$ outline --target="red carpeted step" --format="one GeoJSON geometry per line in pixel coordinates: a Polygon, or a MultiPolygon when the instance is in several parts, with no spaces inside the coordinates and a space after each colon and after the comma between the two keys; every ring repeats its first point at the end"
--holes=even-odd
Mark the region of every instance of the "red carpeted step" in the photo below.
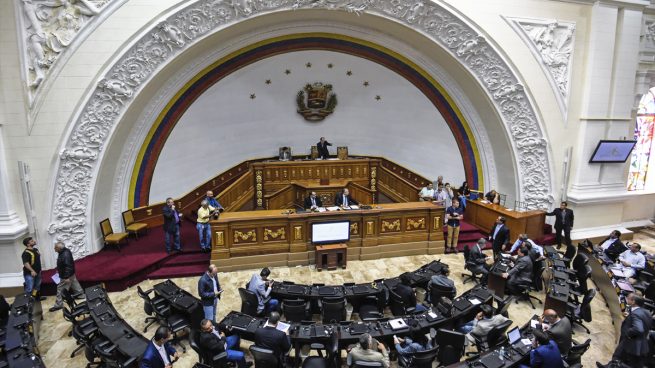
{"type": "Polygon", "coordinates": [[[162,263],[162,267],[168,266],[172,266],[191,265],[200,264],[206,267],[209,263],[210,257],[210,253],[204,253],[199,252],[195,253],[186,253],[176,254],[172,256],[167,259],[162,263]]]}
{"type": "Polygon", "coordinates": [[[159,269],[147,275],[146,279],[160,279],[173,278],[184,277],[199,276],[207,270],[207,265],[181,265],[179,266],[166,266],[159,269]]]}
{"type": "MultiPolygon", "coordinates": [[[[460,235],[461,233],[470,232],[477,232],[481,230],[475,226],[464,221],[460,221],[460,235]]],[[[447,233],[447,226],[443,225],[443,231],[447,233]]]]}
{"type": "Polygon", "coordinates": [[[537,240],[537,243],[541,245],[554,245],[556,242],[556,235],[554,234],[546,234],[541,238],[537,240]]]}
{"type": "MultiPolygon", "coordinates": [[[[458,243],[467,242],[476,242],[481,238],[487,238],[484,233],[478,232],[460,233],[458,239],[458,243]]],[[[446,239],[448,234],[444,234],[444,238],[446,239]]]]}

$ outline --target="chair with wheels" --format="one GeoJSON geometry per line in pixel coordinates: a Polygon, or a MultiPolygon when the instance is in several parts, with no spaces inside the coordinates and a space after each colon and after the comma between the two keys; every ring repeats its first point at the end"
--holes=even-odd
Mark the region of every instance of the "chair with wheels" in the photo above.
{"type": "Polygon", "coordinates": [[[261,315],[257,313],[257,310],[259,303],[257,295],[253,292],[244,288],[239,288],[239,293],[241,300],[241,313],[243,313],[252,316],[258,316],[261,315]]]}
{"type": "Polygon", "coordinates": [[[284,316],[287,321],[294,322],[299,322],[305,320],[311,320],[312,316],[310,308],[310,302],[305,300],[299,299],[284,299],[281,304],[281,309],[284,316]]]}
{"type": "Polygon", "coordinates": [[[436,346],[438,346],[438,350],[437,359],[442,366],[445,366],[459,362],[464,355],[465,343],[465,334],[450,330],[442,329],[438,329],[436,337],[436,346]]]}
{"type": "Polygon", "coordinates": [[[163,317],[170,315],[170,307],[164,298],[157,296],[154,298],[150,298],[150,293],[154,290],[152,289],[145,291],[137,284],[137,292],[140,298],[142,298],[144,302],[144,311],[147,316],[144,321],[146,325],[143,330],[144,334],[149,327],[155,323],[165,324],[165,318],[163,317]]]}
{"type": "Polygon", "coordinates": [[[346,302],[345,298],[322,298],[320,301],[321,311],[321,315],[323,323],[333,323],[345,320],[346,318],[346,302]]]}
{"type": "Polygon", "coordinates": [[[280,361],[279,359],[272,350],[259,347],[255,345],[251,345],[249,349],[253,358],[255,363],[255,367],[272,368],[276,368],[280,366],[280,361]]]}
{"type": "Polygon", "coordinates": [[[568,354],[566,358],[566,361],[569,367],[581,366],[581,359],[584,354],[589,348],[591,339],[587,339],[584,343],[578,344],[574,343],[574,344],[570,349],[568,354]]]}
{"type": "Polygon", "coordinates": [[[475,263],[470,260],[470,248],[468,244],[466,244],[463,249],[465,264],[464,268],[472,273],[470,274],[462,273],[461,275],[463,279],[463,284],[465,284],[469,281],[473,281],[474,283],[479,284],[480,283],[481,273],[475,271],[477,267],[475,263]]]}

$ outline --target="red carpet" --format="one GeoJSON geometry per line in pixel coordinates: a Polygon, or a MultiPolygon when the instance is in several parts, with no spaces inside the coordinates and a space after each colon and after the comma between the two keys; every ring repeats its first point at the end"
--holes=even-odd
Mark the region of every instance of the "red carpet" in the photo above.
{"type": "MultiPolygon", "coordinates": [[[[199,253],[198,235],[194,225],[188,222],[184,222],[181,228],[181,240],[183,253],[168,255],[165,251],[163,230],[159,226],[151,229],[147,235],[141,236],[137,239],[131,238],[129,242],[121,246],[121,252],[117,251],[114,247],[106,248],[95,254],[76,260],[76,276],[84,287],[103,282],[108,291],[120,291],[149,278],[158,278],[179,277],[180,272],[176,269],[182,265],[185,269],[184,276],[199,275],[206,270],[210,257],[208,253],[199,253]]],[[[44,295],[54,295],[57,289],[51,278],[56,270],[45,270],[43,274],[43,282],[42,291],[44,295]]]]}

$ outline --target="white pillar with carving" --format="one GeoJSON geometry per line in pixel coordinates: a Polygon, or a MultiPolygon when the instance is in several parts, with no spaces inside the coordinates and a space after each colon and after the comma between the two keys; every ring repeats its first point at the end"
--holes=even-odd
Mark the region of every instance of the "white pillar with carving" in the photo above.
{"type": "Polygon", "coordinates": [[[3,135],[2,125],[0,125],[0,271],[0,288],[7,287],[13,287],[22,285],[22,271],[20,259],[20,255],[22,251],[22,247],[20,240],[27,232],[27,224],[19,217],[14,209],[14,203],[9,185],[8,173],[3,135]]]}

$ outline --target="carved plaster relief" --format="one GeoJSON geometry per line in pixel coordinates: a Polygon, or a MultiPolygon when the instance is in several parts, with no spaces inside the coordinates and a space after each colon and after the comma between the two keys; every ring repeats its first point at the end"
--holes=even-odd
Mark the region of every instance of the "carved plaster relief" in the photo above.
{"type": "Polygon", "coordinates": [[[503,17],[525,42],[539,62],[554,90],[565,121],[567,116],[573,54],[574,44],[575,23],[555,20],[539,19],[531,19],[503,17]]]}
{"type": "Polygon", "coordinates": [[[490,97],[506,126],[517,162],[520,199],[531,209],[547,207],[551,199],[551,174],[546,141],[536,113],[524,88],[510,66],[481,33],[449,10],[436,3],[415,1],[325,0],[198,0],[176,11],[147,31],[122,54],[107,71],[80,111],[62,148],[57,168],[50,222],[48,231],[54,238],[66,242],[77,258],[89,253],[89,236],[95,232],[89,211],[95,185],[95,176],[105,142],[138,91],[162,66],[202,37],[250,16],[286,10],[307,9],[327,9],[359,14],[365,13],[383,17],[402,23],[422,33],[447,50],[475,77],[490,97]]]}
{"type": "Polygon", "coordinates": [[[22,67],[31,108],[36,94],[37,93],[58,59],[71,45],[82,30],[103,11],[109,8],[110,3],[121,3],[125,0],[15,0],[17,8],[17,24],[22,47],[21,53],[22,67]]]}

